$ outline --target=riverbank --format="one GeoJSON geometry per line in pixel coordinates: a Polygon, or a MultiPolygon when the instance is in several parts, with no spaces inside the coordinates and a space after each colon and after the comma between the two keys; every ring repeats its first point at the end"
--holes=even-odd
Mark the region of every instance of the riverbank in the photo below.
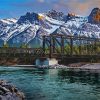
{"type": "Polygon", "coordinates": [[[8,67],[6,66],[10,67],[8,66],[13,67],[19,67],[23,68],[21,67],[26,68],[36,68],[49,69],[58,69],[56,68],[61,69],[59,68],[64,69],[64,68],[73,69],[77,69],[86,70],[84,69],[89,70],[100,70],[100,63],[94,63],[84,62],[74,63],[66,65],[58,65],[60,64],[49,66],[45,65],[41,66],[36,66],[31,63],[25,63],[25,64],[20,61],[20,64],[18,60],[19,59],[12,59],[14,60],[9,59],[8,61],[3,59],[0,61],[0,66],[4,66],[8,67]]]}
{"type": "Polygon", "coordinates": [[[58,65],[60,64],[49,66],[45,66],[47,65],[42,66],[28,65],[13,65],[10,67],[15,67],[26,68],[30,68],[34,69],[32,68],[46,69],[68,69],[81,70],[100,70],[100,63],[74,63],[72,64],[67,65],[69,66],[63,65],[58,65]]]}
{"type": "Polygon", "coordinates": [[[34,58],[27,58],[29,57],[25,58],[12,58],[2,57],[4,58],[0,58],[0,66],[7,66],[20,65],[33,65],[34,63],[34,58]]]}

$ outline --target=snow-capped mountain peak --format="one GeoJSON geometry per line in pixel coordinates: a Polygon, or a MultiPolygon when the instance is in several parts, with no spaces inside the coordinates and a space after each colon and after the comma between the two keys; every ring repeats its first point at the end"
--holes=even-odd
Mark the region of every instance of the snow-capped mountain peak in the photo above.
{"type": "Polygon", "coordinates": [[[56,33],[59,34],[63,34],[67,36],[68,35],[81,36],[94,37],[99,38],[100,36],[100,26],[94,23],[93,24],[89,22],[88,16],[85,17],[83,16],[72,14],[65,15],[61,12],[58,12],[54,10],[51,11],[47,13],[29,13],[29,12],[19,18],[18,20],[16,19],[10,18],[12,19],[1,19],[0,22],[0,46],[2,46],[5,42],[9,44],[11,46],[19,46],[23,44],[27,44],[31,46],[31,47],[40,46],[41,46],[42,38],[43,35],[48,35],[56,33]]]}

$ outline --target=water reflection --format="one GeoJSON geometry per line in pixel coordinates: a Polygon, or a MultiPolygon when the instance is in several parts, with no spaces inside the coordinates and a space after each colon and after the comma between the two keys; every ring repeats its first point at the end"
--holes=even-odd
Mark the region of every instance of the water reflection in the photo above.
{"type": "Polygon", "coordinates": [[[29,74],[34,74],[43,75],[47,74],[47,71],[43,69],[39,69],[33,68],[35,69],[22,69],[23,73],[26,74],[24,73],[29,74]]]}
{"type": "Polygon", "coordinates": [[[100,84],[100,73],[94,73],[90,71],[81,71],[69,70],[63,69],[58,71],[59,80],[66,80],[67,78],[67,82],[73,83],[77,82],[89,84],[91,85],[100,84]]]}

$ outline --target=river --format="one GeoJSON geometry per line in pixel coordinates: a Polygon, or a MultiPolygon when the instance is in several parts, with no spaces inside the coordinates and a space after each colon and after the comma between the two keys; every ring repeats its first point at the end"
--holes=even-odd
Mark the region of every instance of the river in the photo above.
{"type": "Polygon", "coordinates": [[[10,67],[0,67],[0,79],[2,79],[6,80],[10,82],[20,89],[20,90],[24,92],[27,100],[100,100],[100,73],[96,72],[95,73],[90,71],[76,71],[68,69],[44,69],[28,68],[10,67]]]}

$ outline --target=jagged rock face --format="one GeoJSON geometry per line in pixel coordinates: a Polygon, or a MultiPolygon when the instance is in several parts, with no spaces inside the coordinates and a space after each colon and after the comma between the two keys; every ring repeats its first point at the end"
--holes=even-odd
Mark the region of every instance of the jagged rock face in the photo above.
{"type": "Polygon", "coordinates": [[[35,22],[35,24],[39,21],[38,18],[38,14],[37,13],[33,13],[27,12],[26,15],[20,17],[20,18],[17,22],[18,24],[29,23],[34,24],[35,22]]]}
{"type": "Polygon", "coordinates": [[[67,19],[68,20],[70,20],[76,17],[75,14],[69,13],[68,12],[67,19]]]}
{"type": "Polygon", "coordinates": [[[88,18],[88,22],[92,24],[100,24],[100,9],[98,8],[94,8],[88,18]]]}
{"type": "Polygon", "coordinates": [[[62,13],[64,12],[57,12],[56,10],[52,10],[50,11],[46,14],[47,16],[57,20],[64,21],[68,20],[67,19],[67,16],[62,13]]]}

